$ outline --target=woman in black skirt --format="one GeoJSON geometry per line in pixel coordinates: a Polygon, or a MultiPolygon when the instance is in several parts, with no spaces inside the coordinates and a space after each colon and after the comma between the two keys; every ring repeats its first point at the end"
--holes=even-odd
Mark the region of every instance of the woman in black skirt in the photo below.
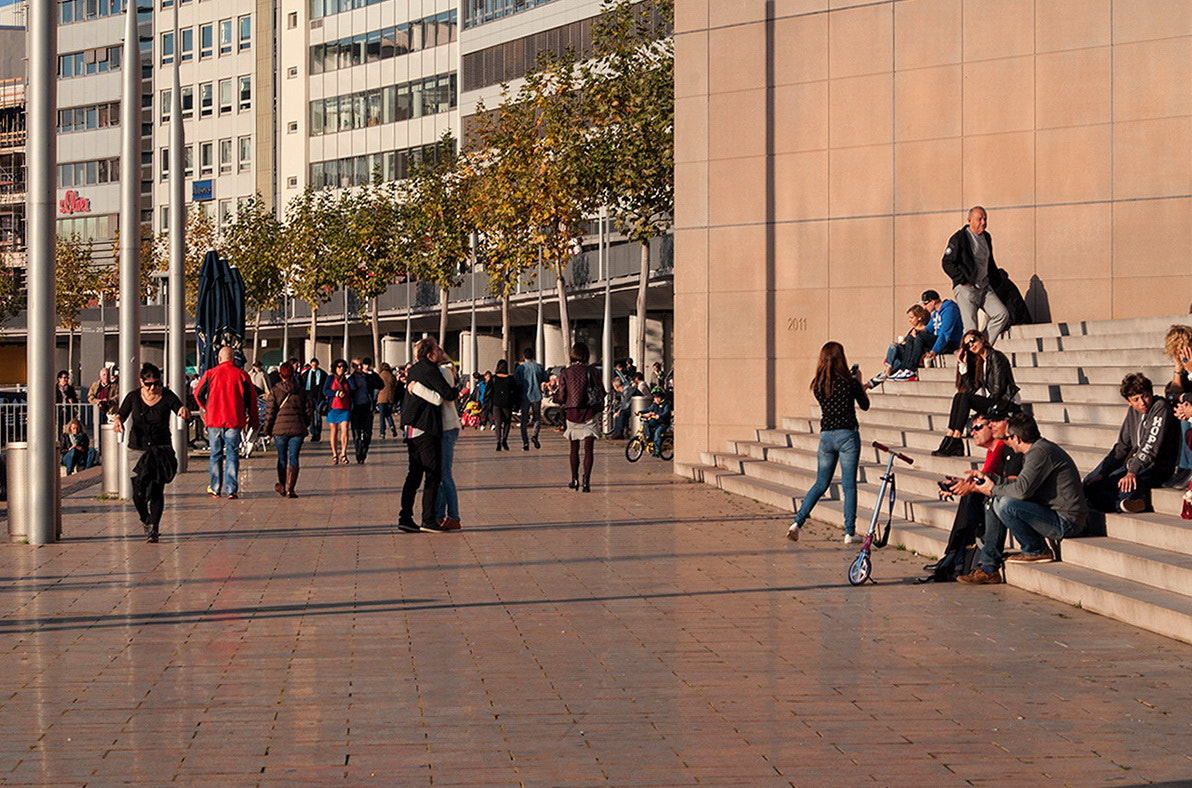
{"type": "Polygon", "coordinates": [[[189,419],[189,412],[177,395],[163,385],[161,369],[147,362],[141,369],[139,390],[127,393],[113,420],[115,431],[123,434],[125,421],[132,417],[129,433],[129,461],[132,468],[132,498],[140,517],[148,542],[158,543],[160,522],[164,506],[164,486],[172,481],[178,470],[178,461],[172,446],[170,414],[175,413],[184,421],[189,419]]]}

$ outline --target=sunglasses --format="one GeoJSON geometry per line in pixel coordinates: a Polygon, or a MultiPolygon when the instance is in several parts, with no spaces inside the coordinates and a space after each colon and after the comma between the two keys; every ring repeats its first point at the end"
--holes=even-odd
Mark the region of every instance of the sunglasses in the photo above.
{"type": "Polygon", "coordinates": [[[973,424],[970,431],[974,433],[981,430],[987,427],[989,423],[981,423],[979,424],[973,424]]]}
{"type": "Polygon", "coordinates": [[[972,337],[964,341],[965,346],[971,347],[972,346],[981,343],[982,340],[980,338],[972,337]]]}
{"type": "Polygon", "coordinates": [[[162,380],[142,380],[143,386],[149,388],[158,387],[162,385],[162,380]]]}

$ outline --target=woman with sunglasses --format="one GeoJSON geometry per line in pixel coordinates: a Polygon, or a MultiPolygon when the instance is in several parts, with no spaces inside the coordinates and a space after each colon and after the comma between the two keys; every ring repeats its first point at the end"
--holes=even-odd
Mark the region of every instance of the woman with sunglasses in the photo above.
{"type": "Polygon", "coordinates": [[[962,432],[971,412],[985,412],[995,404],[1007,405],[1014,403],[1019,391],[1014,379],[1010,363],[1005,355],[991,346],[981,331],[973,329],[964,334],[958,356],[956,383],[958,391],[953,398],[946,434],[933,456],[963,456],[966,452],[962,432]]]}
{"type": "Polygon", "coordinates": [[[130,465],[132,469],[132,498],[139,514],[148,542],[158,543],[160,522],[164,507],[164,488],[177,474],[178,462],[172,446],[170,414],[175,412],[182,421],[189,420],[189,412],[177,395],[169,389],[163,387],[161,370],[153,364],[145,363],[140,371],[141,388],[127,394],[113,420],[115,433],[124,433],[124,424],[131,416],[132,422],[128,439],[130,465]]]}
{"type": "Polygon", "coordinates": [[[347,452],[349,437],[349,422],[352,405],[352,388],[350,384],[350,369],[347,361],[341,358],[334,361],[331,372],[324,384],[324,398],[328,405],[326,422],[330,428],[330,446],[333,460],[331,465],[348,464],[347,452]]]}

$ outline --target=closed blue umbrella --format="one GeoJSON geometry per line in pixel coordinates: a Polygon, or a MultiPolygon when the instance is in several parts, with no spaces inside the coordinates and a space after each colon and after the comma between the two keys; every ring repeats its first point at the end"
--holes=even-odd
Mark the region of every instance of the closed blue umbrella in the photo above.
{"type": "Polygon", "coordinates": [[[232,346],[241,358],[245,332],[244,283],[237,268],[231,266],[215,250],[207,252],[200,270],[196,319],[196,333],[197,353],[200,373],[217,364],[218,352],[223,346],[232,346]]]}

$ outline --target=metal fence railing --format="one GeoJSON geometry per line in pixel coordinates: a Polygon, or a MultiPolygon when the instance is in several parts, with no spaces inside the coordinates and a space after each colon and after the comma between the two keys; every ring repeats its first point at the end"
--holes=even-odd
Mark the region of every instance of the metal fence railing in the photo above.
{"type": "MultiPolygon", "coordinates": [[[[105,423],[99,412],[99,406],[86,403],[74,404],[56,404],[56,432],[52,439],[57,444],[66,425],[73,419],[78,419],[89,436],[93,447],[101,450],[100,443],[101,437],[98,425],[105,423]]],[[[0,403],[0,448],[7,446],[11,441],[28,441],[27,422],[27,403],[0,403]]]]}

